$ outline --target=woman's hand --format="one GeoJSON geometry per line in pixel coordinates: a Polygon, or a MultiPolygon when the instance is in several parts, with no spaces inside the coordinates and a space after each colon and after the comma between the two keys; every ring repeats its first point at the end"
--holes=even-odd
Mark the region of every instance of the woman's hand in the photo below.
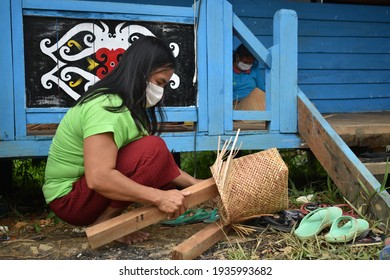
{"type": "Polygon", "coordinates": [[[191,192],[187,191],[169,190],[168,190],[166,191],[161,191],[161,196],[155,203],[155,204],[159,209],[160,210],[168,214],[168,219],[176,218],[182,214],[186,211],[186,207],[184,203],[184,201],[185,197],[189,196],[191,192]]]}
{"type": "MultiPolygon", "coordinates": [[[[130,179],[115,169],[118,150],[114,141],[112,133],[103,133],[88,137],[84,141],[84,158],[85,174],[87,181],[88,187],[108,198],[116,200],[133,201],[145,204],[152,204],[158,207],[162,212],[167,213],[169,218],[175,218],[186,212],[186,207],[183,199],[191,193],[187,191],[171,190],[165,191],[142,185],[130,179]]],[[[184,187],[191,186],[199,181],[188,174],[180,170],[180,175],[172,181],[175,184],[184,187]]]]}

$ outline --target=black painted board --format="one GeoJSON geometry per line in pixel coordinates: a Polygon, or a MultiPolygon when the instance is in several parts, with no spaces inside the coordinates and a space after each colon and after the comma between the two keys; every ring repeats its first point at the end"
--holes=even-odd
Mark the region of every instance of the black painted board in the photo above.
{"type": "Polygon", "coordinates": [[[133,41],[144,35],[155,36],[162,39],[171,46],[176,57],[177,66],[170,85],[165,91],[164,100],[165,106],[195,106],[196,94],[196,88],[193,84],[194,67],[194,34],[192,25],[170,23],[121,21],[107,20],[90,20],[46,17],[24,16],[24,42],[26,94],[26,106],[30,108],[69,107],[73,105],[79,96],[83,94],[88,87],[101,78],[117,64],[122,54],[133,41]]]}

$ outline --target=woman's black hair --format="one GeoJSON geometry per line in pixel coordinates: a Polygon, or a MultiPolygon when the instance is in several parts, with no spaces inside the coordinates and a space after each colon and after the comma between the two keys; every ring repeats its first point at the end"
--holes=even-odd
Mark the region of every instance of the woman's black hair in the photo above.
{"type": "Polygon", "coordinates": [[[151,75],[157,70],[170,69],[175,69],[175,59],[171,49],[161,40],[155,37],[149,36],[143,36],[138,39],[123,53],[117,66],[102,79],[89,88],[86,92],[78,101],[76,105],[84,103],[96,97],[103,95],[115,94],[121,97],[123,101],[121,105],[116,107],[106,107],[105,109],[112,112],[122,112],[126,107],[130,112],[139,130],[146,129],[149,134],[161,133],[158,127],[158,123],[155,108],[157,108],[161,121],[164,122],[165,116],[161,106],[161,101],[154,106],[148,109],[146,107],[146,89],[147,83],[151,75]]]}

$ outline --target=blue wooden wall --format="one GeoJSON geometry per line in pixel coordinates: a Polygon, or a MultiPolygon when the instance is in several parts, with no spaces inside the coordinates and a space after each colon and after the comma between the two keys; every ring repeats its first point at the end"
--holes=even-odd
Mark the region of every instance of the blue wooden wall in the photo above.
{"type": "MultiPolygon", "coordinates": [[[[240,18],[266,47],[272,47],[273,17],[278,9],[291,9],[296,11],[298,15],[298,85],[321,113],[356,112],[390,110],[390,6],[378,6],[343,4],[325,4],[283,0],[227,0],[232,4],[234,13],[240,18]]],[[[158,0],[115,0],[121,2],[145,3],[180,6],[190,6],[195,2],[191,0],[167,0],[163,2],[158,0]]],[[[233,42],[233,47],[238,46],[239,42],[236,38],[233,42]]]]}
{"type": "Polygon", "coordinates": [[[299,86],[321,113],[340,112],[356,112],[390,110],[390,6],[376,6],[306,3],[282,0],[266,0],[262,1],[248,0],[229,0],[233,6],[233,10],[262,42],[266,46],[272,46],[272,15],[281,8],[296,10],[298,17],[298,81],[299,86]]]}

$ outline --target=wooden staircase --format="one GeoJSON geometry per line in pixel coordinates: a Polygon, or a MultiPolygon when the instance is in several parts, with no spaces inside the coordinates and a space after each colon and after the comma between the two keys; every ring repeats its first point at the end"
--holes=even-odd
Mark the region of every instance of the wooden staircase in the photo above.
{"type": "MultiPolygon", "coordinates": [[[[383,164],[374,164],[364,165],[352,151],[348,145],[331,125],[319,112],[305,95],[301,91],[298,94],[298,132],[319,161],[347,200],[364,214],[373,219],[381,221],[385,227],[389,228],[390,218],[390,195],[381,185],[375,177],[373,173],[379,174],[383,172],[383,164]],[[367,168],[368,166],[372,171],[367,168]]],[[[383,126],[389,130],[390,126],[383,126]]],[[[357,138],[359,134],[353,137],[357,138]]]]}

